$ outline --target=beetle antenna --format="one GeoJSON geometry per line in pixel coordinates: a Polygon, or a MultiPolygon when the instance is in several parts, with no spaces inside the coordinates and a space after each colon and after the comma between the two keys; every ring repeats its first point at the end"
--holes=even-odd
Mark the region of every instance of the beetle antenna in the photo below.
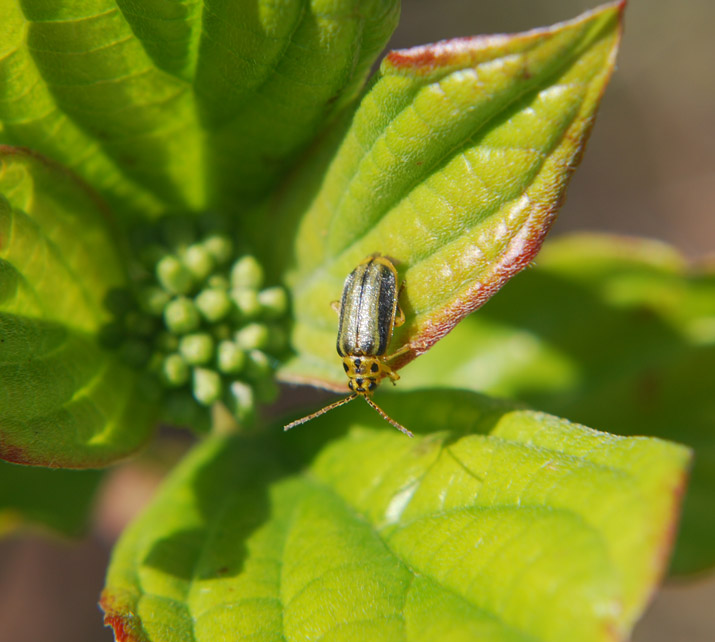
{"type": "Polygon", "coordinates": [[[371,399],[366,396],[364,396],[365,401],[385,419],[389,423],[404,434],[411,438],[414,437],[413,433],[400,424],[395,421],[390,417],[378,406],[371,399]]]}
{"type": "Polygon", "coordinates": [[[290,430],[290,429],[307,422],[328,412],[351,401],[357,397],[357,393],[353,393],[347,397],[333,403],[315,412],[300,419],[294,421],[284,426],[284,431],[290,430]]]}

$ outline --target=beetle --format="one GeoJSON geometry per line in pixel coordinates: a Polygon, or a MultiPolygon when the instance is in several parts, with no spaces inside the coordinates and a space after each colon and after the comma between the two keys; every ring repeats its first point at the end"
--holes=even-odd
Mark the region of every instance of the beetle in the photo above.
{"type": "Polygon", "coordinates": [[[404,315],[398,305],[399,292],[397,270],[390,259],[376,252],[366,258],[346,277],[339,306],[339,321],[336,347],[348,379],[348,386],[352,394],[313,413],[284,426],[284,431],[293,428],[357,398],[361,397],[388,422],[407,436],[414,437],[411,432],[388,416],[379,406],[372,401],[371,396],[384,378],[389,378],[394,385],[400,376],[385,362],[408,350],[407,345],[388,357],[385,356],[395,327],[404,324],[404,315]]]}

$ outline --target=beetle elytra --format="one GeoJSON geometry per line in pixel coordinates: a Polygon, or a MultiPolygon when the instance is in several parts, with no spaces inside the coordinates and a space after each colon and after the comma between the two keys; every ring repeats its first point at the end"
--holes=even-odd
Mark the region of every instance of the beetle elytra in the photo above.
{"type": "Polygon", "coordinates": [[[406,347],[389,356],[385,356],[394,328],[404,323],[404,316],[398,305],[397,269],[388,258],[376,253],[366,258],[347,276],[343,288],[339,311],[340,318],[336,346],[348,379],[348,386],[353,394],[283,427],[287,430],[306,422],[355,399],[360,396],[388,422],[407,436],[414,437],[411,432],[388,416],[383,410],[372,401],[371,396],[382,380],[387,376],[394,384],[400,376],[385,362],[405,351],[406,347]]]}

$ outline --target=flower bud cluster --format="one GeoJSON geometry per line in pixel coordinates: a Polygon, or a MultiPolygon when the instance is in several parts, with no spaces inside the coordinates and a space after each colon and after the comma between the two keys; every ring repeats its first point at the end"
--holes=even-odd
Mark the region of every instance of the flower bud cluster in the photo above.
{"type": "Polygon", "coordinates": [[[272,401],[278,392],[273,376],[277,356],[286,348],[286,335],[281,323],[286,315],[288,304],[286,291],[280,286],[264,287],[264,272],[259,262],[251,255],[235,256],[234,244],[229,234],[208,230],[201,231],[193,220],[179,217],[163,220],[160,233],[140,238],[137,251],[143,267],[138,277],[134,303],[120,300],[128,293],[115,292],[109,306],[118,320],[119,351],[125,361],[135,367],[147,369],[157,375],[162,386],[168,422],[194,426],[208,422],[208,407],[222,401],[240,423],[251,421],[257,403],[272,401]]]}

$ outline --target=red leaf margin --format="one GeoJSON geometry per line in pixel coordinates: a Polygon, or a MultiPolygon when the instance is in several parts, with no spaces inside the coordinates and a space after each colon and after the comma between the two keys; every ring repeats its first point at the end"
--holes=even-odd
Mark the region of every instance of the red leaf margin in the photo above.
{"type": "MultiPolygon", "coordinates": [[[[564,136],[573,140],[574,154],[564,168],[559,183],[554,186],[553,198],[545,202],[531,203],[532,211],[524,224],[513,237],[499,259],[493,263],[487,277],[475,283],[422,326],[411,328],[407,339],[400,348],[400,355],[389,363],[397,371],[426,351],[447,334],[466,316],[481,307],[505,285],[511,278],[530,265],[540,250],[565,200],[569,182],[581,161],[592,130],[600,103],[616,63],[616,57],[623,31],[624,15],[628,0],[619,0],[583,13],[574,19],[520,33],[484,35],[451,39],[401,50],[394,50],[388,53],[381,66],[398,73],[425,75],[439,68],[468,65],[478,51],[506,45],[515,38],[528,40],[540,38],[567,25],[587,21],[597,14],[612,9],[616,9],[618,27],[613,48],[605,70],[604,80],[594,104],[593,112],[576,134],[567,131],[564,136]]],[[[313,375],[287,371],[278,375],[279,380],[292,384],[311,385],[342,394],[348,391],[347,384],[313,375]]]]}
{"type": "Polygon", "coordinates": [[[103,621],[105,626],[111,626],[113,630],[115,638],[115,642],[149,642],[141,623],[139,616],[133,613],[123,601],[106,589],[102,593],[99,603],[100,608],[105,612],[103,621]]]}

